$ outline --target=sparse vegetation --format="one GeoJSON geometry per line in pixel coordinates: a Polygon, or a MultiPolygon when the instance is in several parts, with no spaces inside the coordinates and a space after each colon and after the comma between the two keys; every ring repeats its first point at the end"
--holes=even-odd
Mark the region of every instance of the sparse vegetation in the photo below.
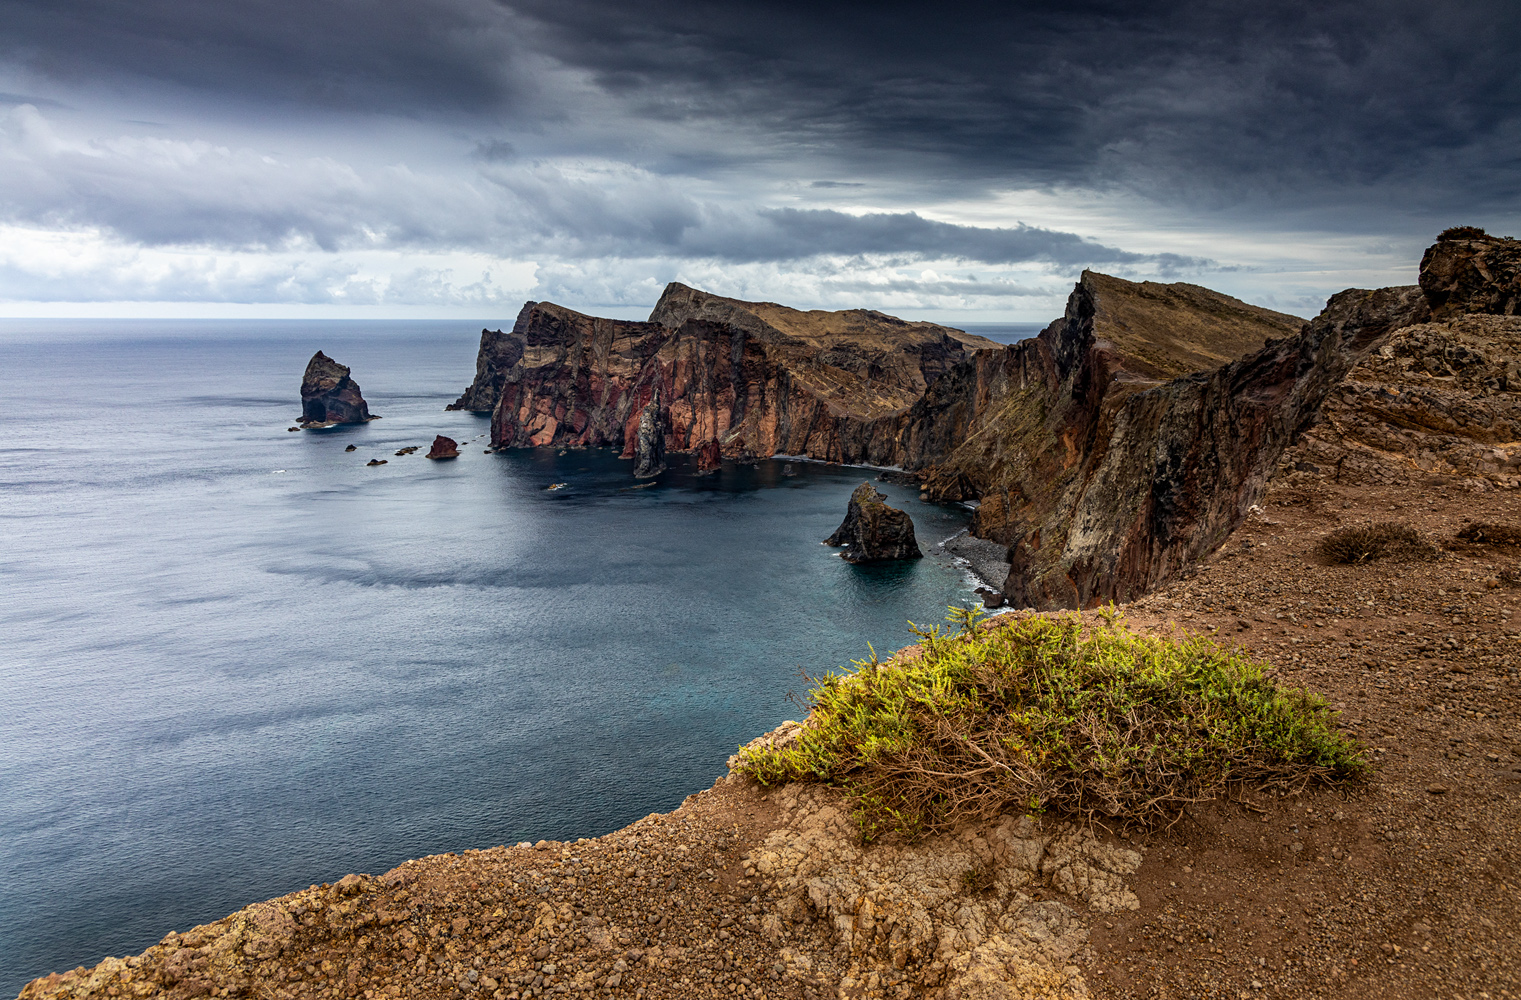
{"type": "Polygon", "coordinates": [[[1413,528],[1400,522],[1381,522],[1352,526],[1334,531],[1322,538],[1317,547],[1318,554],[1332,562],[1354,564],[1385,558],[1414,560],[1435,558],[1437,548],[1413,528]]]}
{"type": "Polygon", "coordinates": [[[1482,522],[1475,522],[1467,525],[1457,533],[1457,538],[1462,541],[1478,544],[1521,546],[1521,528],[1510,525],[1482,522]]]}
{"type": "Polygon", "coordinates": [[[856,820],[867,839],[889,830],[914,836],[1014,809],[1147,824],[1174,819],[1185,805],[1218,797],[1242,783],[1282,789],[1359,779],[1368,767],[1358,747],[1333,728],[1334,714],[1321,698],[1302,689],[1280,687],[1265,675],[1263,665],[1197,637],[1176,641],[1132,633],[1116,613],[1086,627],[1078,616],[1030,617],[978,628],[978,611],[952,608],[955,631],[916,628],[919,653],[887,662],[857,661],[857,670],[816,679],[808,725],[786,745],[742,751],[739,770],[766,784],[812,780],[842,786],[856,796],[856,820]]]}

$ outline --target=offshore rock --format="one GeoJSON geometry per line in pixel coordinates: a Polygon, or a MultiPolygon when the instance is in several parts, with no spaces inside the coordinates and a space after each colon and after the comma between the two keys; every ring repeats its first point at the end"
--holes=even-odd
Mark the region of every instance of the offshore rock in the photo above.
{"type": "Polygon", "coordinates": [[[311,359],[305,371],[301,387],[302,409],[300,424],[304,427],[318,427],[365,422],[377,418],[369,412],[358,385],[350,376],[351,370],[318,351],[311,359]]]}
{"type": "Polygon", "coordinates": [[[437,460],[458,458],[459,454],[457,442],[451,438],[441,435],[437,435],[428,453],[425,458],[437,460]]]}
{"type": "Polygon", "coordinates": [[[1419,283],[1430,305],[1433,319],[1443,320],[1467,313],[1514,315],[1521,313],[1521,241],[1489,235],[1475,227],[1457,227],[1443,232],[1434,245],[1427,249],[1421,262],[1419,283]]]}
{"type": "Polygon", "coordinates": [[[853,493],[848,504],[846,517],[840,526],[823,544],[844,548],[840,557],[851,563],[865,563],[919,558],[923,556],[917,544],[911,519],[907,513],[886,505],[886,496],[867,483],[862,483],[853,493]]]}
{"type": "Polygon", "coordinates": [[[665,437],[658,393],[641,411],[637,435],[635,478],[653,478],[668,469],[664,459],[665,447],[665,437]]]}
{"type": "Polygon", "coordinates": [[[511,334],[483,329],[478,353],[475,379],[460,397],[445,409],[488,413],[492,412],[500,396],[501,387],[506,375],[521,358],[524,349],[520,329],[531,309],[537,303],[527,302],[521,310],[511,334]]]}

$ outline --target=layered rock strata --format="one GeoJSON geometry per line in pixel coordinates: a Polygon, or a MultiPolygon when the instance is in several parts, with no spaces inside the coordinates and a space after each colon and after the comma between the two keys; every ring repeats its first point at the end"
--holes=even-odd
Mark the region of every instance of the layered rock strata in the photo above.
{"type": "Polygon", "coordinates": [[[1452,269],[1452,261],[1476,244],[1521,243],[1488,239],[1442,240],[1426,254],[1420,283],[1434,310],[1446,317],[1401,328],[1357,364],[1326,401],[1321,418],[1285,456],[1281,464],[1289,476],[1298,471],[1346,484],[1440,484],[1454,479],[1477,491],[1521,487],[1521,316],[1492,314],[1515,280],[1492,258],[1452,269]],[[1491,276],[1491,286],[1472,281],[1481,265],[1491,276]]]}
{"type": "Polygon", "coordinates": [[[523,307],[510,334],[483,328],[478,353],[475,379],[460,397],[445,409],[490,413],[495,408],[507,372],[511,370],[521,357],[523,350],[521,330],[525,317],[535,303],[529,302],[523,307]]]}
{"type": "Polygon", "coordinates": [[[1313,420],[1326,396],[1383,335],[1427,318],[1418,288],[1341,293],[1312,324],[1190,284],[1137,283],[1085,271],[1069,299],[1066,315],[1031,340],[1006,348],[972,342],[962,333],[863,311],[822,313],[727,299],[672,283],[647,323],[596,319],[545,302],[526,306],[510,338],[520,347],[493,346],[479,366],[474,398],[497,398],[492,420],[492,447],[611,445],[630,459],[653,454],[657,423],[663,451],[695,453],[698,471],[713,471],[723,460],[783,454],[925,471],[926,499],[979,502],[973,534],[1008,548],[1009,572],[1001,590],[1010,605],[1041,608],[1082,607],[1139,597],[1220,543],[1255,504],[1284,450],[1313,420]]]}
{"type": "Polygon", "coordinates": [[[923,557],[916,540],[912,520],[907,513],[887,505],[886,496],[867,483],[862,483],[853,493],[848,503],[846,517],[840,526],[823,544],[845,548],[840,557],[851,563],[868,563],[918,558],[923,557]]]}
{"type": "Polygon", "coordinates": [[[894,453],[892,418],[907,410],[926,388],[978,348],[998,349],[994,343],[931,324],[906,322],[873,312],[805,313],[770,304],[741,303],[672,284],[646,324],[590,317],[549,303],[528,303],[510,335],[484,336],[475,382],[455,406],[478,409],[492,403],[492,447],[588,445],[618,447],[627,458],[639,453],[639,425],[646,407],[657,398],[666,452],[695,452],[700,469],[715,469],[722,458],[745,459],[788,453],[844,463],[894,453]]]}
{"type": "Polygon", "coordinates": [[[377,418],[369,412],[358,385],[351,377],[351,370],[318,351],[311,359],[305,371],[301,385],[302,411],[299,423],[304,427],[321,427],[339,424],[361,423],[377,418]]]}

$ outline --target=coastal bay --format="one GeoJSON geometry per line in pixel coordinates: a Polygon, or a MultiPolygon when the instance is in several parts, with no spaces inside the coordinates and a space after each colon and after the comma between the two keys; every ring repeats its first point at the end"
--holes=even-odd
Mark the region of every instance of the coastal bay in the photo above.
{"type": "Polygon", "coordinates": [[[548,837],[587,836],[615,829],[710,784],[735,746],[798,711],[786,698],[799,676],[909,641],[905,620],[938,621],[949,601],[971,599],[970,580],[935,544],[966,525],[962,510],[919,503],[913,489],[877,484],[914,517],[927,557],[910,565],[851,567],[822,544],[868,470],[769,461],[696,479],[679,455],[656,487],[632,490],[631,463],[603,450],[484,453],[485,419],[441,411],[470,367],[479,323],[9,322],[0,333],[3,438],[6,710],[9,751],[0,767],[0,821],[10,832],[0,852],[0,982],[13,993],[33,975],[140,950],[165,933],[350,870],[380,871],[412,856],[548,837]],[[319,346],[351,366],[382,421],[290,434],[301,367],[319,346]],[[461,442],[461,459],[446,464],[394,453],[443,433],[461,442]]]}

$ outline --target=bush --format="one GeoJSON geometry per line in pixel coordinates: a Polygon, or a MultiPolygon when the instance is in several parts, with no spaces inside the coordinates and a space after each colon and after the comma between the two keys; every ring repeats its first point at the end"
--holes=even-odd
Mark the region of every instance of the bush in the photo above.
{"type": "Polygon", "coordinates": [[[1355,564],[1382,558],[1417,559],[1432,559],[1437,553],[1436,547],[1422,537],[1414,528],[1397,521],[1353,526],[1337,530],[1325,536],[1316,547],[1320,555],[1334,562],[1355,564]]]}
{"type": "Polygon", "coordinates": [[[1521,545],[1521,528],[1500,524],[1478,522],[1469,524],[1458,532],[1457,538],[1462,541],[1478,544],[1503,545],[1514,546],[1521,545]]]}
{"type": "Polygon", "coordinates": [[[1361,779],[1367,766],[1358,747],[1333,729],[1334,714],[1320,698],[1302,689],[1281,688],[1265,677],[1263,666],[1197,637],[1178,641],[1132,634],[1115,614],[1087,628],[1076,615],[1008,620],[999,627],[976,627],[977,610],[951,609],[959,632],[913,628],[923,642],[914,653],[888,662],[858,661],[856,671],[815,680],[808,724],[786,745],[742,749],[737,770],[767,784],[812,780],[844,787],[856,797],[856,819],[866,839],[888,830],[915,836],[1015,809],[1146,824],[1175,819],[1186,805],[1218,797],[1239,785],[1296,790],[1309,785],[1361,779]]]}

